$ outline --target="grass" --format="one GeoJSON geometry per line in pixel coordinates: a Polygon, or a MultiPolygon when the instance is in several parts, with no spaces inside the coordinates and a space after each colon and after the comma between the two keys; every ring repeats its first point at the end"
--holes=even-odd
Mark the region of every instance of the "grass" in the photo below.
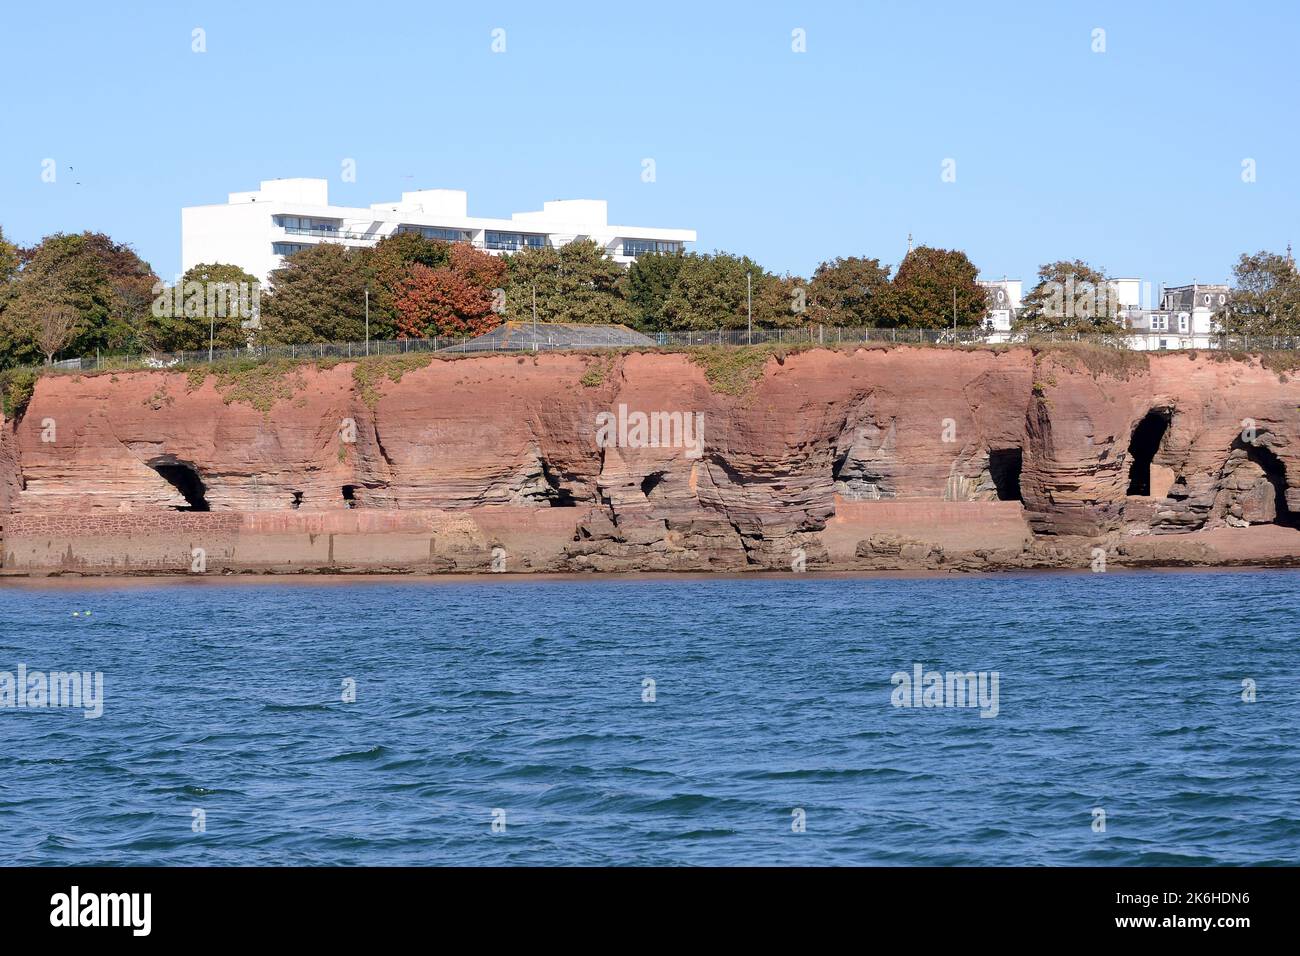
{"type": "Polygon", "coordinates": [[[267,415],[277,402],[291,398],[295,392],[305,386],[305,380],[302,374],[303,363],[280,359],[258,362],[246,359],[241,359],[224,368],[214,372],[217,391],[221,394],[225,404],[245,403],[267,415]]]}
{"type": "Polygon", "coordinates": [[[579,382],[585,388],[596,388],[603,384],[607,376],[614,366],[614,357],[606,356],[589,363],[579,382]]]}
{"type": "Polygon", "coordinates": [[[1124,381],[1136,375],[1149,371],[1149,354],[1122,348],[1114,348],[1079,342],[1060,342],[1056,343],[1031,343],[1037,366],[1042,358],[1049,358],[1065,368],[1074,371],[1087,371],[1095,378],[1105,375],[1124,381]]]}
{"type": "Polygon", "coordinates": [[[773,358],[782,363],[786,355],[816,347],[807,345],[787,346],[765,344],[752,346],[708,346],[689,348],[687,352],[689,359],[703,370],[707,381],[714,391],[733,396],[745,395],[761,378],[768,361],[773,358]]]}
{"type": "Polygon", "coordinates": [[[413,353],[401,355],[379,356],[355,360],[352,375],[361,397],[368,406],[374,407],[383,395],[380,388],[385,379],[394,383],[399,383],[407,372],[428,367],[434,358],[434,353],[413,353]]]}
{"type": "Polygon", "coordinates": [[[1283,384],[1288,381],[1288,373],[1294,373],[1300,370],[1300,352],[1292,351],[1274,351],[1260,353],[1259,358],[1262,366],[1278,375],[1280,380],[1283,384]]]}

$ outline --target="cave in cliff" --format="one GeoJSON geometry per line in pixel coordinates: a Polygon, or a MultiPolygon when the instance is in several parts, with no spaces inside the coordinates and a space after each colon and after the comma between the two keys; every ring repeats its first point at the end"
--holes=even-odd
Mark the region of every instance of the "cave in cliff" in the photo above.
{"type": "Polygon", "coordinates": [[[1022,450],[1018,448],[990,450],[988,465],[989,475],[995,487],[998,500],[1005,501],[1023,501],[1020,484],[1022,468],[1022,450]]]}
{"type": "Polygon", "coordinates": [[[546,460],[539,457],[543,478],[547,487],[546,501],[552,507],[576,507],[577,503],[572,492],[561,484],[560,479],[546,460]]]}
{"type": "Polygon", "coordinates": [[[1152,495],[1152,465],[1170,424],[1170,410],[1153,410],[1147,413],[1134,429],[1128,451],[1131,460],[1127,495],[1145,497],[1152,495]]]}
{"type": "Polygon", "coordinates": [[[661,483],[666,475],[666,471],[654,471],[641,480],[640,487],[642,492],[648,499],[651,494],[661,483]]]}
{"type": "Polygon", "coordinates": [[[1300,529],[1300,515],[1290,509],[1285,496],[1287,485],[1285,465],[1272,450],[1262,445],[1246,443],[1239,436],[1233,443],[1232,448],[1234,452],[1244,452],[1249,462],[1262,473],[1267,482],[1267,486],[1260,485],[1261,490],[1271,491],[1272,507],[1267,509],[1268,515],[1276,525],[1300,529]]]}
{"type": "Polygon", "coordinates": [[[207,512],[211,509],[205,497],[206,489],[196,469],[192,465],[173,461],[150,463],[150,466],[176,490],[186,502],[186,506],[176,506],[177,511],[207,512]]]}

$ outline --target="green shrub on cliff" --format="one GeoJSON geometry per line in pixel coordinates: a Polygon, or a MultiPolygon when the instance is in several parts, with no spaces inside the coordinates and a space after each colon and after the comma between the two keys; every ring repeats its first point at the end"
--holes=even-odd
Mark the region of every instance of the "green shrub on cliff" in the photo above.
{"type": "Polygon", "coordinates": [[[294,393],[306,385],[302,372],[302,363],[277,359],[259,363],[245,360],[217,367],[214,371],[217,389],[226,404],[243,402],[264,413],[268,413],[277,402],[291,398],[294,393]]]}
{"type": "Polygon", "coordinates": [[[4,414],[7,418],[21,418],[34,392],[39,373],[30,369],[10,369],[0,373],[0,401],[2,401],[4,414]]]}
{"type": "Polygon", "coordinates": [[[353,379],[364,402],[372,408],[382,396],[378,386],[385,378],[395,383],[400,382],[407,372],[427,367],[433,360],[434,356],[431,352],[386,356],[379,356],[357,360],[353,370],[353,379]]]}
{"type": "Polygon", "coordinates": [[[1032,343],[1036,365],[1041,359],[1049,358],[1065,368],[1072,370],[1085,370],[1095,377],[1104,374],[1120,380],[1128,380],[1131,376],[1149,371],[1149,357],[1146,353],[1123,348],[1102,346],[1082,342],[1032,343]]]}
{"type": "Polygon", "coordinates": [[[788,354],[805,348],[765,344],[739,347],[711,346],[692,348],[687,351],[690,360],[703,369],[706,378],[713,390],[733,396],[744,395],[762,376],[768,360],[775,357],[779,363],[788,354]]]}

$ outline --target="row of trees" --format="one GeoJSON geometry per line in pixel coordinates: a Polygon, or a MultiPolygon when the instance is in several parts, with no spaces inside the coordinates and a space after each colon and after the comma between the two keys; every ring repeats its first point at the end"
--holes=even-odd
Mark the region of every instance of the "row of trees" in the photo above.
{"type": "Polygon", "coordinates": [[[647,253],[626,268],[610,259],[596,242],[582,239],[560,247],[530,248],[497,258],[465,245],[449,245],[407,233],[383,240],[374,249],[352,249],[326,243],[295,252],[271,277],[272,293],[263,300],[262,331],[268,341],[280,343],[359,338],[365,289],[370,288],[370,328],[373,337],[474,333],[496,327],[504,318],[573,323],[622,323],[648,331],[743,328],[752,312],[754,326],[771,328],[823,323],[937,328],[957,323],[968,327],[983,321],[987,310],[984,290],[976,283],[977,269],[962,252],[921,247],[909,253],[892,279],[889,268],[872,259],[847,258],[821,264],[811,280],[771,273],[748,258],[725,253],[647,253]]]}
{"type": "MultiPolygon", "coordinates": [[[[727,253],[648,253],[625,269],[590,240],[493,256],[465,244],[447,244],[412,233],[398,234],[362,250],[325,242],[294,253],[271,276],[270,289],[259,289],[255,278],[230,264],[197,265],[169,288],[131,248],[99,233],[53,234],[31,248],[18,248],[0,234],[0,368],[49,360],[60,354],[191,350],[240,348],[252,341],[275,344],[360,340],[368,327],[372,339],[477,334],[510,319],[579,323],[623,323],[646,331],[744,328],[751,312],[755,327],[789,327],[811,324],[914,328],[974,327],[986,322],[990,304],[973,265],[963,252],[922,246],[909,251],[894,274],[876,259],[851,257],[821,263],[809,279],[769,272],[748,258],[727,253]]],[[[1103,271],[1076,259],[1045,264],[1015,322],[1021,331],[1122,332],[1117,307],[1103,271]]],[[[1217,317],[1225,330],[1237,334],[1300,334],[1300,275],[1291,256],[1262,252],[1239,257],[1230,303],[1217,317]]]]}

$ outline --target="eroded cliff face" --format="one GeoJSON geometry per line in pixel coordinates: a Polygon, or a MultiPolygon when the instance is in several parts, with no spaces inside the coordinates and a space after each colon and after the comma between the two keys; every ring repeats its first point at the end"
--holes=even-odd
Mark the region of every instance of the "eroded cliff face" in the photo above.
{"type": "Polygon", "coordinates": [[[1062,549],[1089,538],[1123,554],[1123,540],[1181,536],[1265,526],[1286,553],[1300,505],[1300,385],[1254,359],[1025,348],[956,350],[900,347],[797,351],[754,365],[754,380],[725,391],[708,377],[727,356],[550,354],[270,367],[230,376],[153,372],[42,377],[23,418],[0,445],[0,504],[21,518],[45,515],[117,516],[185,512],[281,513],[288,531],[320,512],[419,513],[430,535],[458,515],[477,522],[470,537],[485,555],[519,529],[546,527],[554,542],[529,554],[528,568],[624,570],[853,567],[1032,566],[1065,562],[1062,549]]]}

